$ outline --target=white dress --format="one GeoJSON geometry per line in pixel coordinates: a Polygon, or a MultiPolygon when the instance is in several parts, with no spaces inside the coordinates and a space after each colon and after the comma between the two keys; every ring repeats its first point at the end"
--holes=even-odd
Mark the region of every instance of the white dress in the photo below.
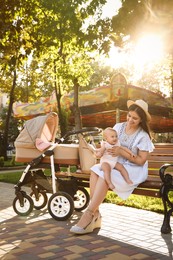
{"type": "MultiPolygon", "coordinates": [[[[148,162],[141,166],[135,164],[122,157],[119,157],[118,162],[122,164],[126,169],[129,175],[129,178],[132,180],[133,184],[127,184],[120,172],[114,169],[112,170],[111,174],[111,178],[112,182],[115,187],[114,191],[120,198],[124,199],[124,200],[128,198],[129,196],[138,185],[146,180],[148,175],[148,162]]],[[[154,148],[154,146],[147,133],[141,128],[138,129],[135,133],[131,135],[127,135],[125,132],[126,122],[124,123],[120,123],[116,124],[113,128],[117,131],[118,135],[118,138],[122,146],[129,148],[132,152],[133,154],[137,154],[138,150],[152,152],[154,148]]],[[[91,172],[92,171],[101,177],[104,178],[104,174],[100,167],[100,164],[97,164],[92,167],[91,168],[91,172]]]]}

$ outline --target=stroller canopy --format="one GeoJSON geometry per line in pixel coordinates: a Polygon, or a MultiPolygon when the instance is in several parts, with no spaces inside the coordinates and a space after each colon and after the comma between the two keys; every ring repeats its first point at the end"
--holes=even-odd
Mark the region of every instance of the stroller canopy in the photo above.
{"type": "Polygon", "coordinates": [[[23,129],[20,133],[15,141],[15,146],[16,148],[20,147],[27,148],[35,148],[36,139],[39,138],[43,140],[45,142],[54,142],[58,127],[58,115],[54,112],[52,112],[48,114],[43,116],[39,116],[29,120],[25,122],[24,128],[23,129]]]}

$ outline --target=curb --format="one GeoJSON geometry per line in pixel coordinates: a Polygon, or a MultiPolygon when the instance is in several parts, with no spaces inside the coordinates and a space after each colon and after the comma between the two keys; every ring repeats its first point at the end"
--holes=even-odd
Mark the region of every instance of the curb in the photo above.
{"type": "Polygon", "coordinates": [[[26,168],[26,166],[13,166],[15,167],[12,166],[10,167],[0,167],[0,171],[5,171],[18,170],[22,170],[26,168]]]}

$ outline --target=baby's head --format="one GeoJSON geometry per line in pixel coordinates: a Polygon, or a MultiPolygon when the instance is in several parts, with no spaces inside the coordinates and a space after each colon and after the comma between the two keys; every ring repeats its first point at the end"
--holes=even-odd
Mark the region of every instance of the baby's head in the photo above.
{"type": "Polygon", "coordinates": [[[107,127],[103,132],[103,139],[109,143],[112,144],[116,144],[118,138],[116,130],[110,127],[107,127]]]}

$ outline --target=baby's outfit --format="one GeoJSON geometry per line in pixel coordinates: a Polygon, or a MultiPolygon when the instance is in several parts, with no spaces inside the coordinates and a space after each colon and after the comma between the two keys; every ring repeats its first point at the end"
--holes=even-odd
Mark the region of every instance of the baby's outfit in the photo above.
{"type": "Polygon", "coordinates": [[[100,159],[100,164],[102,164],[104,162],[108,163],[111,167],[111,171],[114,168],[118,160],[118,156],[115,157],[115,156],[110,155],[107,151],[107,149],[110,149],[114,147],[120,146],[120,142],[118,140],[117,143],[114,145],[109,144],[107,141],[102,141],[101,144],[101,148],[99,149],[103,149],[105,150],[103,155],[100,159]]]}

